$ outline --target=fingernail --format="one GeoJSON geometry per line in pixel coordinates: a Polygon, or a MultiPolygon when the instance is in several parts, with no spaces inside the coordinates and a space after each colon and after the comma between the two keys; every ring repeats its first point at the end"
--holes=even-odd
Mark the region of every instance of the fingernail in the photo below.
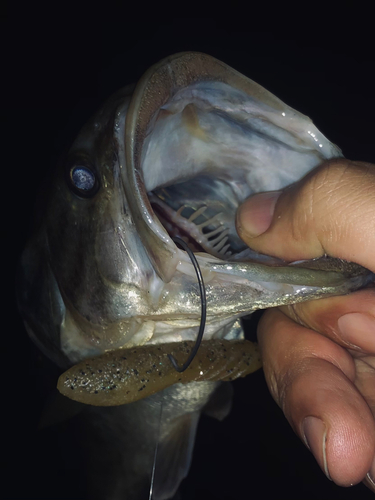
{"type": "Polygon", "coordinates": [[[338,327],[343,339],[354,346],[370,352],[375,352],[375,318],[365,313],[351,313],[344,315],[338,319],[338,327]]]}
{"type": "Polygon", "coordinates": [[[369,483],[368,486],[371,487],[372,491],[375,492],[375,458],[369,471],[366,476],[367,482],[369,483]]]}
{"type": "Polygon", "coordinates": [[[332,480],[329,474],[328,469],[326,457],[326,447],[327,429],[323,421],[316,417],[309,416],[305,418],[303,424],[303,428],[305,443],[308,447],[315,457],[318,463],[326,475],[328,479],[332,480]]]}
{"type": "Polygon", "coordinates": [[[237,214],[237,225],[239,232],[251,238],[257,237],[268,229],[271,223],[276,203],[282,191],[275,191],[256,194],[244,202],[239,208],[237,214]]]}
{"type": "Polygon", "coordinates": [[[369,481],[369,484],[374,492],[375,492],[375,481],[371,476],[370,471],[369,474],[368,472],[366,476],[368,483],[369,481]]]}

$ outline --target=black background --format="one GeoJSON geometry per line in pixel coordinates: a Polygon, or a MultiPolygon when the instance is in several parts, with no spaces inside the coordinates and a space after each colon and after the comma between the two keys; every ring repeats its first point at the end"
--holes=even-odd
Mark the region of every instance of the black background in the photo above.
{"type": "MultiPolygon", "coordinates": [[[[339,145],[347,158],[375,162],[374,135],[374,42],[362,24],[317,24],[311,30],[303,29],[297,33],[294,27],[277,31],[238,27],[234,20],[199,18],[146,19],[145,23],[126,18],[122,24],[103,23],[93,26],[89,22],[63,24],[55,16],[47,21],[3,19],[4,44],[2,108],[6,115],[6,133],[2,155],[4,256],[3,265],[3,287],[6,297],[3,328],[5,366],[2,387],[2,406],[6,419],[3,431],[2,469],[5,473],[2,489],[7,499],[84,499],[79,450],[75,450],[72,437],[70,458],[60,450],[62,427],[36,432],[46,389],[40,379],[41,362],[26,335],[15,305],[14,278],[16,264],[26,240],[35,197],[44,175],[87,119],[107,97],[119,88],[138,79],[150,65],[167,55],[184,50],[197,50],[211,54],[267,88],[288,104],[312,118],[316,126],[333,142],[339,145]]],[[[261,372],[234,383],[235,398],[232,413],[222,424],[204,417],[200,425],[190,474],[181,487],[183,499],[203,499],[267,498],[271,496],[292,499],[362,499],[374,497],[363,485],[347,489],[337,487],[325,477],[308,451],[295,435],[269,395],[261,372]]]]}

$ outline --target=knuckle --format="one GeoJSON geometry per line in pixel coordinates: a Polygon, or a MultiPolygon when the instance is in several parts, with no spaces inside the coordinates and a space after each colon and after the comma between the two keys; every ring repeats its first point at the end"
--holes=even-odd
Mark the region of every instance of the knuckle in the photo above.
{"type": "Polygon", "coordinates": [[[265,373],[267,385],[270,392],[273,398],[284,413],[285,411],[286,403],[288,391],[290,385],[290,381],[288,376],[288,372],[282,372],[274,367],[270,367],[265,373]]]}

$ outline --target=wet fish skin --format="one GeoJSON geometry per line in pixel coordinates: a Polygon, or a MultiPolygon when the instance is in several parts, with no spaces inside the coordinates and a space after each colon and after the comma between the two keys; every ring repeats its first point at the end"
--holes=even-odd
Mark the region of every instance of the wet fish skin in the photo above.
{"type": "MultiPolygon", "coordinates": [[[[253,192],[280,189],[299,178],[325,159],[341,155],[340,150],[330,143],[307,118],[291,109],[259,86],[220,62],[203,54],[189,53],[170,57],[149,70],[138,85],[126,87],[113,96],[84,128],[54,173],[39,226],[22,257],[18,298],[29,334],[44,353],[64,370],[87,358],[141,345],[194,340],[200,317],[200,300],[194,271],[187,255],[177,248],[153,211],[150,200],[155,199],[167,211],[159,192],[165,188],[173,197],[175,181],[189,181],[193,171],[199,180],[214,175],[218,187],[225,195],[215,197],[215,191],[206,189],[208,210],[218,206],[225,212],[224,224],[231,223],[237,205],[253,192]],[[91,172],[95,179],[93,192],[78,192],[71,179],[75,169],[91,172]],[[231,210],[224,203],[229,189],[232,197],[231,210]],[[182,148],[173,148],[176,141],[182,148]]],[[[104,451],[99,454],[111,460],[111,443],[117,440],[124,444],[131,435],[130,444],[115,453],[124,468],[138,459],[143,465],[122,477],[118,466],[106,475],[108,498],[116,499],[121,491],[133,490],[134,498],[142,498],[149,485],[156,441],[160,441],[158,469],[161,478],[171,460],[181,465],[180,473],[168,478],[172,486],[163,492],[159,481],[155,482],[155,499],[164,498],[176,489],[189,467],[197,420],[219,386],[209,385],[175,385],[145,400],[114,409],[85,409],[80,418],[87,420],[87,429],[102,429],[104,451]],[[163,405],[160,439],[156,424],[160,418],[160,401],[163,405]],[[166,444],[180,440],[184,445],[178,450],[166,444]]],[[[213,339],[237,340],[244,337],[237,318],[257,309],[348,292],[362,286],[371,278],[367,271],[333,265],[329,271],[299,269],[243,249],[236,257],[220,259],[220,252],[196,254],[205,279],[208,301],[206,341],[213,339]]],[[[227,394],[226,409],[231,405],[227,394]]],[[[188,190],[185,202],[192,196],[188,190]]]]}
{"type": "Polygon", "coordinates": [[[88,498],[95,500],[109,499],[118,500],[142,500],[149,497],[156,444],[159,440],[155,466],[155,476],[153,484],[153,499],[169,499],[174,495],[183,478],[187,476],[192,456],[197,426],[202,413],[220,420],[224,419],[231,410],[232,387],[230,383],[210,382],[195,382],[188,384],[177,384],[151,396],[134,403],[112,407],[87,406],[77,418],[80,423],[82,445],[88,462],[87,467],[91,472],[88,498]]]}
{"type": "MultiPolygon", "coordinates": [[[[233,191],[233,202],[227,216],[234,226],[235,207],[253,192],[280,188],[297,179],[325,159],[341,155],[340,150],[329,142],[307,118],[287,106],[259,86],[218,61],[202,54],[188,53],[168,58],[151,69],[136,87],[126,87],[113,96],[84,128],[56,170],[50,186],[42,224],[23,255],[19,303],[30,334],[47,355],[64,368],[87,357],[98,355],[108,350],[146,343],[192,339],[200,318],[200,302],[194,270],[186,253],[178,249],[154,213],[149,201],[149,193],[172,182],[210,175],[233,191]],[[78,196],[69,176],[75,167],[82,167],[91,171],[100,187],[94,196],[78,196]],[[158,111],[159,91],[163,96],[163,109],[158,111]],[[51,310],[46,314],[45,301],[50,302],[51,310]]],[[[254,310],[331,294],[345,293],[360,286],[367,278],[349,278],[339,273],[333,281],[329,274],[317,287],[308,279],[297,287],[287,281],[274,287],[275,267],[264,267],[261,280],[248,258],[273,265],[275,260],[246,251],[234,256],[242,264],[224,264],[206,254],[196,254],[205,279],[208,300],[206,338],[223,336],[237,318],[254,310]],[[233,270],[239,268],[243,278],[233,270]]],[[[287,274],[302,275],[302,270],[291,269],[287,274]]],[[[216,199],[204,200],[211,206],[216,199]]],[[[221,202],[220,211],[228,208],[221,202]]]]}

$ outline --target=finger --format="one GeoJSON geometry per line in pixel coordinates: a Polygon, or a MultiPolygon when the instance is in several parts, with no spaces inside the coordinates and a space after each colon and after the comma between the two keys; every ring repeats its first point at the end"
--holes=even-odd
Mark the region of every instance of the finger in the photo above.
{"type": "Polygon", "coordinates": [[[375,270],[374,254],[375,242],[375,165],[341,159],[336,159],[325,163],[313,171],[299,182],[279,193],[263,193],[253,196],[240,207],[237,216],[237,230],[243,240],[254,250],[290,261],[313,258],[326,254],[358,263],[370,269],[375,270]]]}
{"type": "Polygon", "coordinates": [[[345,296],[325,298],[319,300],[285,306],[280,307],[284,314],[298,323],[320,333],[344,347],[351,349],[359,354],[367,354],[375,356],[375,287],[370,289],[362,290],[345,296]]]}
{"type": "Polygon", "coordinates": [[[266,311],[261,320],[258,329],[266,379],[273,396],[282,409],[293,428],[313,453],[320,466],[327,476],[340,485],[349,486],[363,480],[370,469],[375,456],[375,424],[371,411],[354,383],[356,372],[353,359],[346,350],[330,340],[315,332],[293,322],[277,309],[266,311]]]}

